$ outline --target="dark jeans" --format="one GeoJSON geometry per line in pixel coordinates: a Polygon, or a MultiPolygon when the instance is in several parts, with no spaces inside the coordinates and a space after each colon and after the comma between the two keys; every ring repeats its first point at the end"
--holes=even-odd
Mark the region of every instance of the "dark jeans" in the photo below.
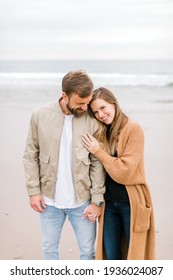
{"type": "Polygon", "coordinates": [[[104,238],[103,236],[106,259],[111,260],[120,260],[122,259],[121,246],[121,237],[123,230],[125,234],[126,242],[127,246],[129,246],[130,234],[130,204],[125,202],[106,202],[105,214],[104,219],[104,238]]]}

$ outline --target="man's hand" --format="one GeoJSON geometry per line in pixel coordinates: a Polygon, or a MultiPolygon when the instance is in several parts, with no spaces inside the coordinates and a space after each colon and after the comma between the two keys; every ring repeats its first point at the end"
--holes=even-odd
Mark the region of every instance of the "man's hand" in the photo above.
{"type": "Polygon", "coordinates": [[[102,212],[102,208],[97,206],[96,204],[92,203],[88,205],[85,209],[83,213],[83,214],[82,218],[84,219],[88,217],[91,223],[95,222],[97,218],[98,217],[100,216],[102,212]]]}
{"type": "Polygon", "coordinates": [[[32,195],[34,196],[30,196],[30,204],[31,208],[37,212],[43,213],[45,211],[42,209],[46,208],[46,204],[45,203],[42,195],[32,195]]]}

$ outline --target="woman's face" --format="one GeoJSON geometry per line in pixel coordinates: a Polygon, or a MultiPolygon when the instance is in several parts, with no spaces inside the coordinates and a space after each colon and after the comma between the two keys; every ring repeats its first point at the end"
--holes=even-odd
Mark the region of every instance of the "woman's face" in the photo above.
{"type": "Polygon", "coordinates": [[[111,124],[114,118],[115,114],[115,105],[113,104],[111,104],[100,98],[97,99],[93,101],[92,102],[90,106],[95,117],[100,121],[106,124],[107,125],[111,124]]]}

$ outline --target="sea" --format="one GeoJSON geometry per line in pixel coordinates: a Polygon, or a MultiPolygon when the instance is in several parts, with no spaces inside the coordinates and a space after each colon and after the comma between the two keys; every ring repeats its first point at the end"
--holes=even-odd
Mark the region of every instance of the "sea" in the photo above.
{"type": "Polygon", "coordinates": [[[12,109],[31,110],[43,104],[51,102],[57,99],[61,94],[61,82],[63,77],[68,71],[81,69],[86,71],[90,76],[93,81],[95,88],[102,86],[108,88],[115,94],[121,105],[126,112],[131,111],[150,111],[154,110],[159,111],[173,111],[173,60],[58,60],[50,61],[46,60],[32,61],[30,60],[10,61],[0,60],[0,110],[12,109]]]}

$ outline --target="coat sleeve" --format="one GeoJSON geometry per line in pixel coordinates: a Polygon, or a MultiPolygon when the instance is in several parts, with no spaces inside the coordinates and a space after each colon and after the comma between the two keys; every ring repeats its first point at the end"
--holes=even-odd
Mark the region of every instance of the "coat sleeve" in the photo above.
{"type": "Polygon", "coordinates": [[[24,151],[23,161],[25,173],[26,185],[29,196],[34,195],[40,194],[41,192],[40,188],[39,171],[39,150],[38,131],[38,126],[37,121],[38,117],[36,113],[33,113],[32,117],[31,117],[28,135],[26,143],[25,152],[24,151]]]}
{"type": "Polygon", "coordinates": [[[99,148],[95,155],[102,163],[105,169],[109,174],[112,178],[112,179],[121,184],[128,185],[136,183],[143,183],[144,179],[142,177],[139,167],[139,163],[143,161],[144,138],[143,132],[141,128],[138,124],[133,124],[128,127],[125,132],[121,133],[119,139],[119,144],[123,146],[121,155],[118,155],[118,157],[114,157],[106,153],[103,149],[99,148]]]}
{"type": "MultiPolygon", "coordinates": [[[[104,197],[103,196],[105,192],[105,170],[102,163],[94,155],[90,153],[90,162],[91,160],[90,169],[90,173],[91,187],[90,191],[91,195],[91,202],[98,203],[104,201],[104,197]]],[[[92,119],[93,131],[90,131],[91,134],[98,129],[98,122],[96,119],[92,119]]]]}
{"type": "Polygon", "coordinates": [[[105,192],[105,171],[103,166],[99,160],[94,156],[91,154],[90,153],[90,158],[91,162],[90,167],[90,171],[91,187],[90,191],[91,195],[91,202],[98,203],[102,201],[104,201],[103,195],[105,192]]]}

